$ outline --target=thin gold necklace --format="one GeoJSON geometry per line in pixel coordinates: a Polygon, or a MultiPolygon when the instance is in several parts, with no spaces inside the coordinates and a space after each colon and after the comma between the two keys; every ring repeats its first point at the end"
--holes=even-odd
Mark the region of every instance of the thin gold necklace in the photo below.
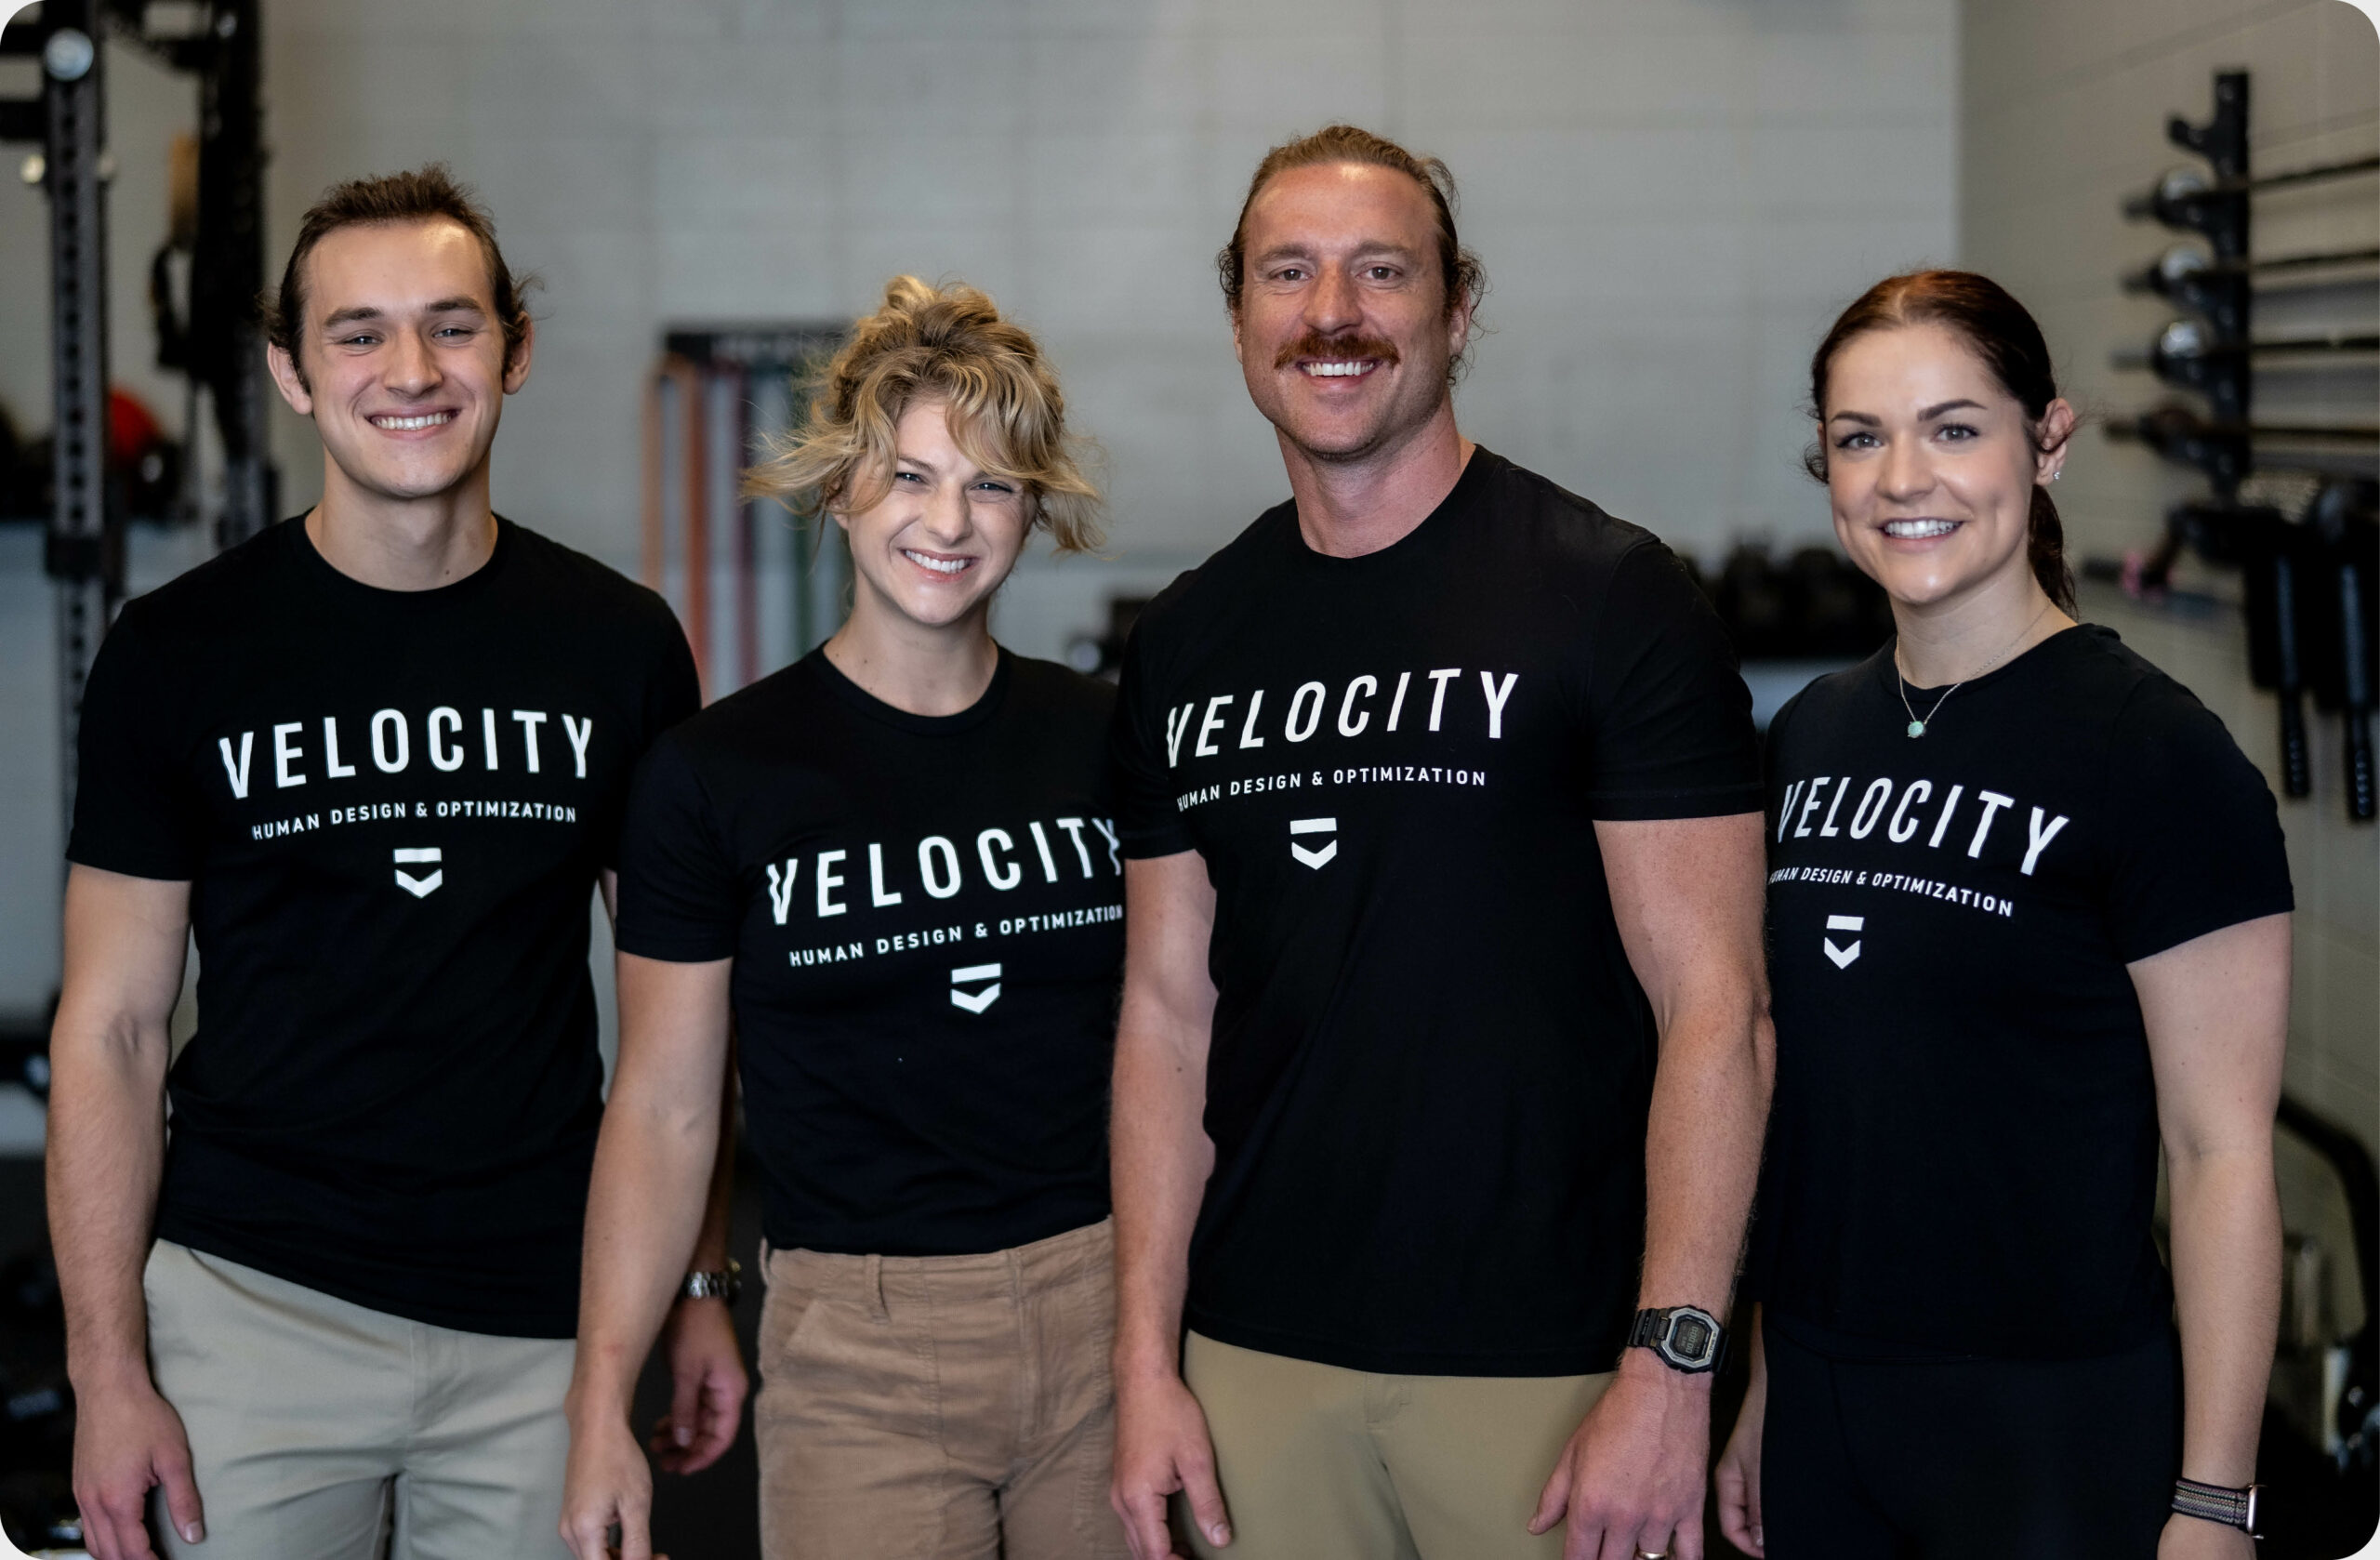
{"type": "Polygon", "coordinates": [[[1950,696],[1967,681],[1987,674],[2024,640],[2054,603],[2046,601],[2035,615],[2003,648],[1982,667],[1944,692],[1924,720],[1917,718],[1909,700],[1905,679],[1899,669],[1897,644],[1894,656],[1897,686],[1909,719],[1906,734],[1911,739],[1922,737],[1950,696]]]}

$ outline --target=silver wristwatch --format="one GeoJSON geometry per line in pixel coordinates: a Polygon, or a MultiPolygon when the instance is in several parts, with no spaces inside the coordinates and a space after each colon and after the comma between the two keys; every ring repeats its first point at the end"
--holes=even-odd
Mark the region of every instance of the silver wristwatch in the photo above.
{"type": "Polygon", "coordinates": [[[681,1298],[697,1300],[717,1298],[733,1306],[740,1295],[742,1285],[740,1263],[731,1257],[724,1271],[695,1271],[688,1274],[680,1291],[681,1298]]]}
{"type": "Polygon", "coordinates": [[[1626,1346],[1648,1348],[1669,1367],[1686,1374],[1712,1372],[1722,1360],[1726,1337],[1725,1329],[1715,1316],[1693,1305],[1642,1309],[1636,1315],[1626,1346]]]}

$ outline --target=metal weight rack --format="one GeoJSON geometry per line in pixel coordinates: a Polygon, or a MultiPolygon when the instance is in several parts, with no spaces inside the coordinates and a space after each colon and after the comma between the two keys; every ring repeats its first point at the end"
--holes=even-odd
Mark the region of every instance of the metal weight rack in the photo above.
{"type": "Polygon", "coordinates": [[[267,450],[263,341],[255,304],[263,284],[259,0],[213,0],[175,12],[183,27],[168,34],[153,24],[149,0],[44,0],[36,20],[20,20],[0,33],[0,54],[35,56],[42,67],[39,97],[0,99],[0,141],[32,141],[41,149],[25,165],[49,197],[54,428],[44,567],[58,584],[62,803],[71,820],[74,794],[76,734],[85,679],[125,591],[125,501],[110,468],[107,185],[112,169],[105,124],[105,40],[118,38],[197,78],[200,93],[195,231],[190,236],[187,323],[162,318],[160,363],[208,389],[224,458],[224,490],[217,539],[227,548],[257,533],[272,518],[275,483],[267,450]]]}
{"type": "Polygon", "coordinates": [[[2124,204],[2125,216],[2189,235],[2122,280],[2127,292],[2162,296],[2182,310],[2145,350],[2117,354],[2117,367],[2148,371],[2180,396],[2136,415],[2110,419],[2105,431],[2203,474],[2212,492],[2171,509],[2163,541],[2151,554],[2122,565],[2094,561],[2085,571],[2141,593],[2161,593],[2185,548],[2212,563],[2242,570],[2252,681],[2279,699],[2282,789],[2295,799],[2313,788],[2305,698],[2341,718],[2347,812],[2353,820],[2372,821],[2380,806],[2371,728],[2375,680],[2375,588],[2380,563],[2380,425],[2258,419],[2255,403],[2260,376],[2297,375],[2380,359],[2380,331],[2367,328],[2273,335],[2256,331],[2257,303],[2380,269],[2380,248],[2362,246],[2276,255],[2257,254],[2252,240],[2258,197],[2380,173],[2379,154],[2256,175],[2250,165],[2248,73],[2216,73],[2212,117],[2201,126],[2172,117],[2166,137],[2205,165],[2176,167],[2124,204]]]}

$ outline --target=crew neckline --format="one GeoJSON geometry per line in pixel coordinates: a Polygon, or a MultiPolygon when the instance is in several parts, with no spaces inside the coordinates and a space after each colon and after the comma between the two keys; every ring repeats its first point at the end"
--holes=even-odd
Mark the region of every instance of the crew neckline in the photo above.
{"type": "Polygon", "coordinates": [[[322,588],[346,593],[350,602],[369,603],[388,611],[435,611],[473,598],[501,574],[516,548],[514,523],[496,513],[496,536],[488,558],[471,572],[450,583],[418,590],[402,590],[375,586],[345,574],[324,556],[306,531],[304,511],[280,523],[301,570],[322,588]]]}
{"type": "Polygon", "coordinates": [[[923,736],[949,736],[970,730],[991,719],[1000,707],[1012,678],[1013,654],[995,642],[998,658],[993,676],[982,695],[967,708],[945,716],[923,715],[902,709],[866,691],[832,663],[823,643],[803,658],[832,694],[859,713],[899,730],[923,736]]]}
{"type": "Polygon", "coordinates": [[[2114,631],[2103,626],[2078,622],[2051,635],[2003,664],[1980,676],[1950,684],[1924,686],[1903,682],[1897,671],[1896,654],[1898,641],[1897,633],[1886,641],[1875,660],[1877,681],[1897,702],[1904,686],[1911,701],[1947,693],[1950,687],[1971,692],[1988,689],[2035,661],[2046,651],[2088,631],[2115,639],[2114,631]]]}
{"type": "Polygon", "coordinates": [[[1501,460],[1477,442],[1452,488],[1413,529],[1384,548],[1351,557],[1324,553],[1306,543],[1300,524],[1294,497],[1286,505],[1286,544],[1293,560],[1302,566],[1328,572],[1392,566],[1398,560],[1426,553],[1459,524],[1461,513],[1474,503],[1478,490],[1488,480],[1488,467],[1501,460]]]}

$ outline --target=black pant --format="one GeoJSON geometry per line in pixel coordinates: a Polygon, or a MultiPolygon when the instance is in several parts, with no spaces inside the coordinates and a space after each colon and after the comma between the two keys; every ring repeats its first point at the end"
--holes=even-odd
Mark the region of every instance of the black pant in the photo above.
{"type": "Polygon", "coordinates": [[[1772,1320],[1763,1332],[1769,1383],[1760,1484],[1766,1553],[1778,1560],[2153,1560],[2181,1461],[2179,1341],[2170,1332],[2119,1355],[2077,1360],[1869,1359],[1817,1351],[1772,1320]]]}

